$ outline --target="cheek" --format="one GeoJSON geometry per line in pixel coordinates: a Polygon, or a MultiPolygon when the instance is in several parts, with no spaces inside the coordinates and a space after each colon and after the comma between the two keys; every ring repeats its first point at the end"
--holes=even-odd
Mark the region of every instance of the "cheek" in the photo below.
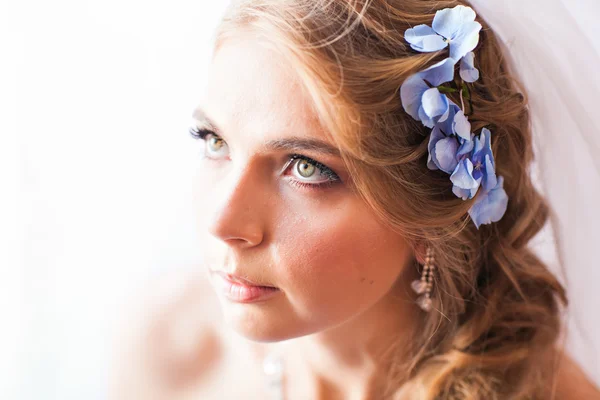
{"type": "Polygon", "coordinates": [[[359,211],[354,207],[326,211],[306,218],[300,223],[294,224],[295,228],[282,237],[279,249],[287,249],[277,264],[280,269],[277,274],[284,280],[284,290],[297,313],[312,321],[330,322],[350,317],[372,305],[389,291],[403,269],[407,258],[408,247],[401,237],[375,222],[374,218],[363,210],[359,211]]]}

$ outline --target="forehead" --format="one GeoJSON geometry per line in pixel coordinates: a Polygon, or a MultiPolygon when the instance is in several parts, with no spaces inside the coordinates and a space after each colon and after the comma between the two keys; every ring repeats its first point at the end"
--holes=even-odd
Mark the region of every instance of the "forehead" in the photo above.
{"type": "Polygon", "coordinates": [[[240,38],[226,40],[216,52],[210,67],[207,89],[199,107],[219,128],[226,137],[228,133],[239,132],[254,133],[255,135],[279,137],[286,136],[307,136],[325,139],[308,93],[291,64],[278,52],[269,47],[266,43],[254,38],[240,38]]]}

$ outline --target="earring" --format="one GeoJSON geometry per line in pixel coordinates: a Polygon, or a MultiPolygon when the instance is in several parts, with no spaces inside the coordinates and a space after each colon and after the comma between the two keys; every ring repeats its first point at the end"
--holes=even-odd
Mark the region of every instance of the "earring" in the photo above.
{"type": "Polygon", "coordinates": [[[433,249],[428,245],[426,252],[425,263],[423,266],[422,274],[420,280],[414,280],[411,284],[412,289],[418,294],[420,295],[417,299],[417,303],[424,311],[429,312],[432,307],[431,293],[433,272],[435,268],[434,262],[433,249]]]}

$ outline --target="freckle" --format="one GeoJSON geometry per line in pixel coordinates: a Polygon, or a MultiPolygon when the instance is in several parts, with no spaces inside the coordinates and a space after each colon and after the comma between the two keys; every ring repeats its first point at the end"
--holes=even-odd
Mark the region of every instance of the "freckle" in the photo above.
{"type": "Polygon", "coordinates": [[[361,278],[360,282],[363,282],[367,279],[363,277],[364,278],[361,278]]]}
{"type": "Polygon", "coordinates": [[[371,279],[370,284],[373,284],[375,282],[372,280],[371,279]]]}

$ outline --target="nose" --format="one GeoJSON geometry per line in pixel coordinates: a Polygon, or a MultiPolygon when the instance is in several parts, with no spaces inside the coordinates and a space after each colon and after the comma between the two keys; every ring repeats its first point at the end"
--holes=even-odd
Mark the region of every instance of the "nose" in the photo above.
{"type": "Polygon", "coordinates": [[[263,240],[266,217],[265,213],[267,209],[264,202],[267,197],[264,192],[264,182],[261,182],[259,174],[248,166],[239,170],[231,170],[220,179],[215,182],[207,202],[209,210],[204,210],[210,213],[208,229],[210,234],[231,246],[241,247],[239,248],[258,246],[263,240]]]}

